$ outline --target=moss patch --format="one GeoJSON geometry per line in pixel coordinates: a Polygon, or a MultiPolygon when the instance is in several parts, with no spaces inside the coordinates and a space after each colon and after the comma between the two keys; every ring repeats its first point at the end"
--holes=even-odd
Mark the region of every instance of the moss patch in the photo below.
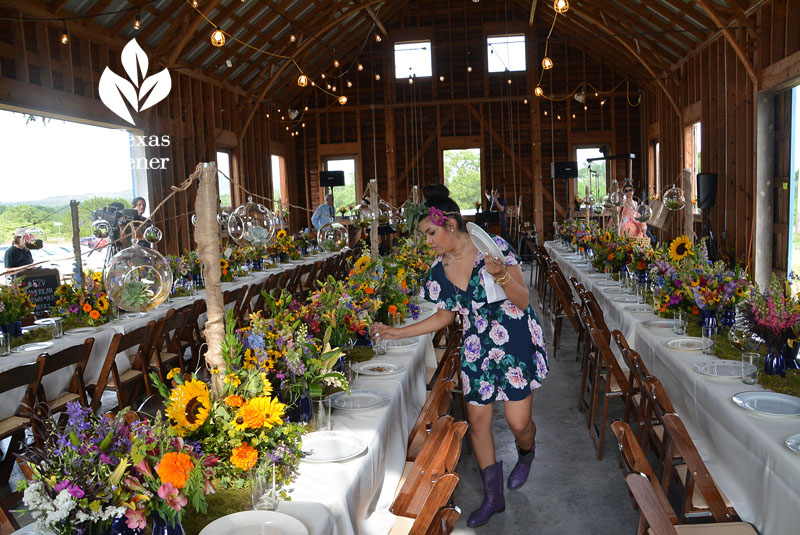
{"type": "Polygon", "coordinates": [[[53,338],[52,333],[49,327],[42,328],[36,328],[24,333],[20,337],[11,337],[11,347],[12,349],[26,344],[49,341],[53,338]]]}
{"type": "Polygon", "coordinates": [[[785,379],[779,375],[770,375],[764,374],[763,369],[759,376],[759,384],[765,388],[780,393],[800,397],[800,370],[787,370],[785,379]]]}
{"type": "Polygon", "coordinates": [[[206,514],[192,513],[187,513],[183,519],[182,524],[186,535],[198,535],[202,529],[215,520],[222,517],[236,512],[252,510],[252,505],[249,488],[227,490],[219,488],[215,494],[207,496],[208,508],[206,514]]]}

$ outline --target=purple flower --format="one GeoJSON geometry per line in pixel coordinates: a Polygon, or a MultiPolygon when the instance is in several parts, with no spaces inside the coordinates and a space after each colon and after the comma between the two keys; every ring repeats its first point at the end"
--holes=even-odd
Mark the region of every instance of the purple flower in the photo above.
{"type": "Polygon", "coordinates": [[[493,395],[495,388],[491,383],[482,380],[480,382],[480,386],[478,391],[481,397],[484,401],[488,399],[493,395]]]}
{"type": "Polygon", "coordinates": [[[83,497],[85,493],[84,492],[81,488],[76,485],[71,485],[68,489],[69,494],[73,496],[74,498],[79,499],[83,497]]]}
{"type": "Polygon", "coordinates": [[[59,492],[64,489],[70,486],[70,482],[71,484],[70,480],[64,480],[58,483],[57,483],[54,489],[55,492],[59,492]]]}
{"type": "Polygon", "coordinates": [[[509,341],[508,331],[501,325],[496,320],[492,322],[492,328],[490,332],[490,337],[495,344],[502,345],[509,341]]]}
{"type": "Polygon", "coordinates": [[[469,362],[475,362],[480,355],[480,350],[481,348],[480,341],[477,335],[470,335],[464,342],[464,358],[469,362]]]}

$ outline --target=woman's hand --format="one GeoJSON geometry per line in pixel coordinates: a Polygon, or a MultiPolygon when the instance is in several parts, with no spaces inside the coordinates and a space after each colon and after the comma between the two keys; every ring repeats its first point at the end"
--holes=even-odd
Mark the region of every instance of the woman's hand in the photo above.
{"type": "Polygon", "coordinates": [[[377,322],[378,323],[373,323],[370,327],[370,334],[371,338],[380,337],[389,340],[396,340],[403,337],[398,334],[399,329],[377,322]]]}
{"type": "Polygon", "coordinates": [[[486,256],[484,260],[487,272],[496,279],[501,277],[505,275],[507,271],[506,267],[505,262],[502,258],[498,258],[490,256],[486,256]]]}

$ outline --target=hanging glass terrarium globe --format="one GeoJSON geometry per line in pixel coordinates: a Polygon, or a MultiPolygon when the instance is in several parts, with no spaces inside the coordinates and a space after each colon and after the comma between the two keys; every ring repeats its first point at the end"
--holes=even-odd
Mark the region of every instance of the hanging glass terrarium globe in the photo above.
{"type": "Polygon", "coordinates": [[[652,210],[650,206],[646,204],[640,203],[636,209],[635,219],[640,222],[646,222],[650,220],[652,216],[652,210]]]}
{"type": "Polygon", "coordinates": [[[26,229],[23,235],[23,242],[26,248],[30,250],[35,250],[42,249],[46,240],[46,235],[44,231],[34,226],[34,227],[26,229]]]}
{"type": "Polygon", "coordinates": [[[165,301],[168,297],[173,285],[173,275],[168,262],[158,251],[135,244],[114,255],[106,266],[103,273],[103,283],[109,298],[114,304],[125,311],[134,312],[145,312],[153,309],[165,301]]]}
{"type": "Polygon", "coordinates": [[[371,206],[364,200],[356,205],[351,213],[351,219],[356,227],[364,229],[371,226],[373,218],[373,211],[371,206]]]}
{"type": "Polygon", "coordinates": [[[590,209],[595,205],[595,199],[594,195],[590,193],[586,198],[584,201],[585,206],[590,209]]]}
{"type": "Polygon", "coordinates": [[[604,209],[610,209],[614,207],[614,205],[611,199],[611,194],[607,194],[603,196],[602,201],[602,205],[604,209]]]}
{"type": "Polygon", "coordinates": [[[266,245],[273,238],[275,231],[275,215],[262,204],[253,202],[252,197],[248,197],[248,202],[240,206],[229,216],[227,225],[229,236],[240,246],[257,246],[266,245]]]}
{"type": "Polygon", "coordinates": [[[340,250],[347,246],[348,233],[345,226],[336,222],[329,222],[321,227],[317,233],[317,246],[327,252],[335,252],[340,250]]]}
{"type": "Polygon", "coordinates": [[[110,223],[102,219],[98,219],[91,224],[91,232],[94,237],[102,239],[104,238],[108,238],[111,233],[111,227],[110,223]]]}
{"type": "Polygon", "coordinates": [[[601,204],[594,204],[593,206],[593,210],[595,214],[599,215],[603,213],[604,209],[603,205],[601,204]]]}
{"type": "Polygon", "coordinates": [[[222,210],[217,216],[217,219],[218,223],[223,229],[227,227],[228,221],[230,217],[230,215],[226,210],[222,210]]]}
{"type": "Polygon", "coordinates": [[[156,227],[151,225],[144,230],[143,235],[144,240],[151,244],[156,244],[161,241],[163,236],[162,231],[156,227]]]}
{"type": "Polygon", "coordinates": [[[610,192],[609,197],[610,203],[614,206],[618,207],[622,205],[624,201],[623,194],[618,190],[610,192]]]}
{"type": "Polygon", "coordinates": [[[389,203],[381,199],[378,204],[378,221],[380,225],[386,225],[391,223],[392,217],[394,210],[389,203]]]}
{"type": "Polygon", "coordinates": [[[667,209],[675,211],[683,209],[685,205],[685,199],[683,190],[673,185],[669,189],[665,191],[662,198],[664,205],[667,209]]]}

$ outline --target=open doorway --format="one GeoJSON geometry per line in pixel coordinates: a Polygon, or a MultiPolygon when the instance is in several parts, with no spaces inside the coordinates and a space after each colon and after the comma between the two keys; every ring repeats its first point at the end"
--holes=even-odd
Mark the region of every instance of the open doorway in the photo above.
{"type": "Polygon", "coordinates": [[[602,146],[585,146],[576,148],[576,158],[578,165],[578,178],[575,182],[576,186],[575,195],[576,199],[580,199],[586,202],[587,191],[593,195],[596,203],[600,202],[607,191],[607,161],[597,161],[589,162],[588,160],[596,158],[600,158],[605,157],[601,151],[602,146]]]}
{"type": "Polygon", "coordinates": [[[337,158],[329,158],[325,160],[325,170],[330,171],[344,171],[345,179],[345,186],[338,186],[333,188],[334,204],[337,210],[341,207],[343,207],[354,203],[361,198],[357,198],[356,185],[356,159],[351,157],[337,158]]]}
{"type": "Polygon", "coordinates": [[[789,241],[788,262],[790,270],[800,274],[800,194],[797,194],[800,190],[800,84],[791,90],[791,129],[789,178],[790,188],[789,241]]]}
{"type": "Polygon", "coordinates": [[[482,201],[481,194],[481,148],[464,148],[466,149],[442,150],[444,181],[450,192],[450,196],[458,205],[463,215],[470,215],[475,214],[482,201]]]}

